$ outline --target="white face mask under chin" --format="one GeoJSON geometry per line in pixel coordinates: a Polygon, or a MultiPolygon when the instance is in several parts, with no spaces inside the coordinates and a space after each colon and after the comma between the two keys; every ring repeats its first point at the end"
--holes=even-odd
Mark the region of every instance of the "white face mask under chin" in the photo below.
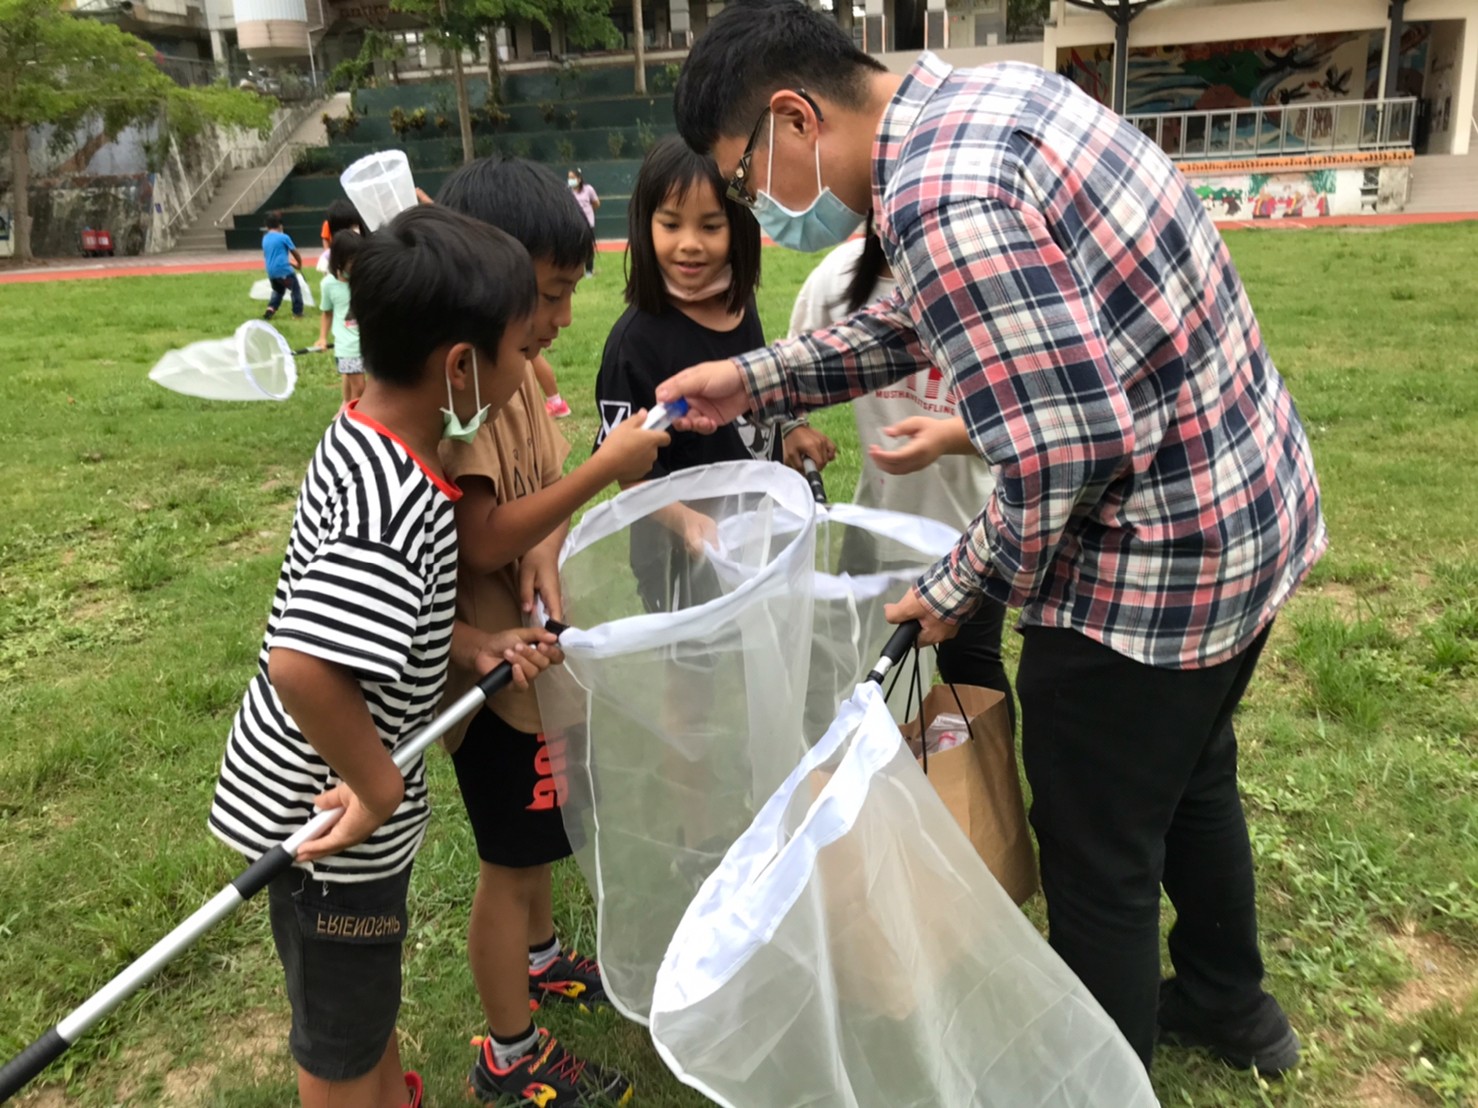
{"type": "Polygon", "coordinates": [[[446,378],[448,405],[442,410],[443,418],[443,438],[468,443],[472,442],[477,432],[486,420],[489,411],[488,406],[482,405],[480,398],[480,382],[477,364],[477,356],[475,348],[472,352],[472,373],[474,384],[474,403],[477,407],[475,414],[466,422],[461,421],[455,412],[449,374],[446,378]]]}

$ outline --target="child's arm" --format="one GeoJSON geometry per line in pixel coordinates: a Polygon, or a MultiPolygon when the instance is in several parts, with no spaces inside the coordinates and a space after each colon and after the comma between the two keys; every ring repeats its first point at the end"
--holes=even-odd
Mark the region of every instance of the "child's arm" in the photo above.
{"type": "Polygon", "coordinates": [[[542,602],[547,616],[557,621],[563,621],[562,594],[558,570],[559,553],[569,530],[569,523],[566,519],[546,538],[521,558],[519,564],[519,589],[521,610],[527,614],[534,612],[536,598],[542,602]]]}
{"type": "Polygon", "coordinates": [[[657,450],[670,441],[666,431],[646,431],[640,426],[645,413],[640,411],[613,430],[593,456],[567,476],[534,493],[500,503],[490,480],[472,477],[459,480],[463,495],[455,506],[461,562],[474,572],[491,573],[526,555],[569,519],[574,512],[613,481],[627,481],[647,475],[654,464],[657,450]]]}
{"type": "Polygon", "coordinates": [[[301,271],[303,267],[303,263],[301,255],[295,246],[291,246],[289,249],[290,256],[292,256],[294,268],[301,271]]]}
{"type": "Polygon", "coordinates": [[[802,421],[797,421],[782,429],[784,456],[784,465],[804,473],[804,460],[809,459],[820,469],[824,469],[836,457],[837,451],[835,445],[829,437],[802,421]]]}
{"type": "Polygon", "coordinates": [[[704,546],[717,546],[717,528],[713,519],[680,503],[674,503],[652,512],[652,518],[682,538],[688,553],[695,558],[704,556],[704,546]]]}
{"type": "Polygon", "coordinates": [[[321,350],[326,349],[333,316],[332,308],[324,307],[321,314],[320,334],[315,348],[321,350]]]}
{"type": "Polygon", "coordinates": [[[304,845],[297,855],[301,862],[331,855],[365,840],[396,811],[404,796],[404,778],[380,739],[359,683],[345,667],[287,647],[273,647],[269,653],[268,676],[280,700],[309,743],[344,783],[314,801],[320,809],[343,805],[347,812],[326,834],[304,845]]]}
{"type": "Polygon", "coordinates": [[[483,631],[459,619],[454,622],[450,653],[452,662],[460,668],[483,676],[504,661],[513,666],[514,686],[523,689],[551,664],[557,664],[563,660],[555,635],[540,628],[517,628],[499,632],[483,631]]]}

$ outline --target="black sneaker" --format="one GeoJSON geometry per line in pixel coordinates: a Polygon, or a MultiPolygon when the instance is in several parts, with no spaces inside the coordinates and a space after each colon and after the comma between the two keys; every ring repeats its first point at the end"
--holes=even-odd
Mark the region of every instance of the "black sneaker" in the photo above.
{"type": "Polygon", "coordinates": [[[592,1108],[599,1105],[626,1105],[632,1100],[633,1089],[629,1081],[618,1072],[578,1059],[567,1051],[545,1029],[540,1029],[538,1042],[533,1052],[504,1069],[497,1067],[491,1038],[475,1037],[472,1044],[479,1047],[478,1056],[469,1076],[469,1094],[484,1104],[531,1106],[539,1108],[592,1108]]]}
{"type": "Polygon", "coordinates": [[[1174,977],[1161,982],[1158,1006],[1159,1040],[1167,1045],[1202,1048],[1230,1066],[1240,1070],[1254,1069],[1263,1077],[1278,1077],[1296,1067],[1300,1058],[1300,1043],[1285,1014],[1275,999],[1265,992],[1252,1012],[1236,1018],[1220,1018],[1208,1015],[1192,1007],[1181,994],[1174,977]]]}
{"type": "Polygon", "coordinates": [[[563,951],[541,971],[529,970],[530,1008],[535,1011],[543,1003],[559,1003],[572,1004],[586,1010],[609,1004],[598,964],[594,959],[584,958],[575,951],[563,951]]]}
{"type": "Polygon", "coordinates": [[[273,319],[276,313],[274,309],[269,308],[264,311],[263,319],[269,321],[273,319]]]}

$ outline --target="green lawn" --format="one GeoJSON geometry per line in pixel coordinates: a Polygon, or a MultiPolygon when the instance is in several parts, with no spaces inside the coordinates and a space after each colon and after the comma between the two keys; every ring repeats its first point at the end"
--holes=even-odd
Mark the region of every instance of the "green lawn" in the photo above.
{"type": "MultiPolygon", "coordinates": [[[[1388,232],[1235,232],[1231,239],[1274,356],[1296,395],[1315,447],[1334,547],[1281,620],[1241,716],[1244,788],[1259,867],[1269,979],[1305,1039],[1302,1072],[1273,1088],[1178,1051],[1161,1054],[1155,1080],[1167,1106],[1478,1104],[1478,537],[1478,368],[1471,309],[1478,224],[1388,232]]],[[[301,471],[339,399],[329,359],[301,358],[298,391],[287,404],[207,404],[164,392],[144,376],[165,349],[228,332],[256,310],[245,273],[0,286],[0,996],[0,1057],[7,1057],[73,1006],[231,877],[238,863],[203,826],[225,732],[254,660],[301,471]]],[[[293,1101],[282,995],[262,904],[252,904],[201,942],[48,1072],[30,1105],[194,1104],[277,1107],[293,1101]]],[[[432,759],[437,814],[414,876],[402,1027],[406,1062],[427,1075],[431,1105],[459,1105],[479,1010],[463,957],[463,931],[477,863],[448,762],[432,759]]],[[[564,426],[581,459],[597,426],[589,394],[606,332],[619,311],[620,258],[603,254],[598,278],[576,295],[576,322],[552,357],[577,415],[564,426]]],[[[643,1106],[701,1104],[664,1072],[641,1029],[614,1016],[548,1016],[576,1048],[632,1070],[643,1106]]],[[[781,330],[809,259],[771,250],[761,304],[769,334],[781,330]]],[[[557,890],[565,936],[589,947],[589,900],[574,869],[564,869],[557,890]]],[[[836,409],[819,422],[845,445],[831,490],[851,490],[858,456],[849,414],[836,409]]],[[[282,324],[294,346],[307,344],[317,324],[282,324]]]]}

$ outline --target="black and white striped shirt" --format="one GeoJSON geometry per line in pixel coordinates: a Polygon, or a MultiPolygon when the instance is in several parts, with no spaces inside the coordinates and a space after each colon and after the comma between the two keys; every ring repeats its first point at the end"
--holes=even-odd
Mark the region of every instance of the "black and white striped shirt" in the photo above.
{"type": "MultiPolygon", "coordinates": [[[[457,545],[452,503],[461,493],[421,461],[387,429],[347,406],[328,428],[315,453],[301,487],[285,557],[255,673],[232,726],[209,819],[210,828],[223,841],[253,859],[294,832],[314,814],[313,798],[339,781],[295,725],[268,681],[268,655],[273,646],[290,648],[342,666],[357,678],[382,741],[390,750],[432,718],[444,687],[455,608],[457,545]]],[[[422,760],[407,773],[404,800],[391,817],[363,843],[307,866],[319,880],[349,882],[387,877],[411,864],[430,816],[422,760]]]]}

